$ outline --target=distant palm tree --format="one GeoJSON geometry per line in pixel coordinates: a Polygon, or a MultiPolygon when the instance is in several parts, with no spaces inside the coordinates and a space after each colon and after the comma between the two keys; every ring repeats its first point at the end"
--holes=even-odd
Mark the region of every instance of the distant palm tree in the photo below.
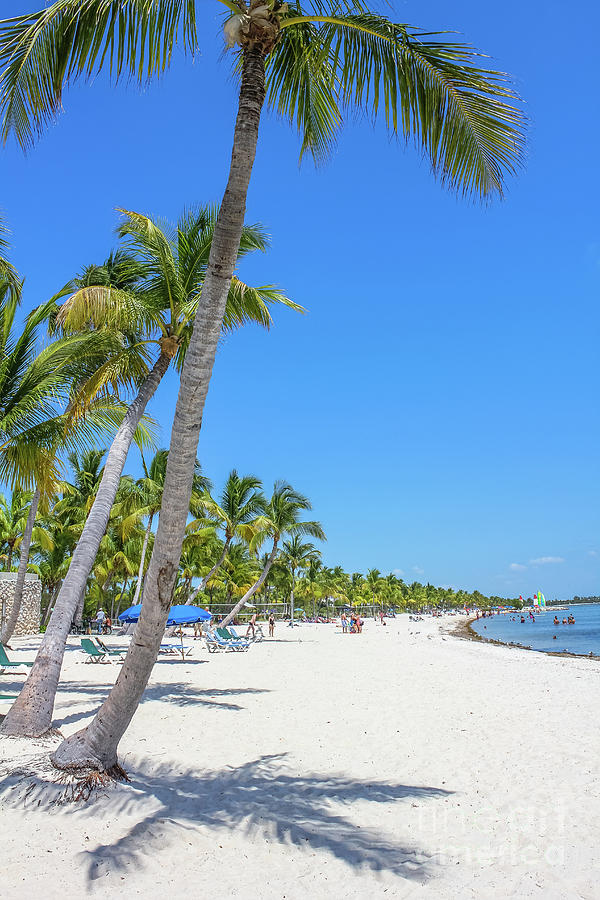
{"type": "Polygon", "coordinates": [[[39,505],[47,502],[59,477],[59,454],[71,448],[82,447],[115,424],[122,415],[122,406],[110,398],[99,400],[90,394],[84,411],[73,403],[73,384],[96,367],[106,348],[105,342],[91,334],[63,337],[38,350],[40,326],[46,323],[55,305],[52,300],[33,310],[21,326],[16,319],[21,297],[11,275],[6,275],[4,267],[0,264],[0,480],[12,487],[33,491],[21,543],[20,561],[13,593],[12,609],[0,632],[0,642],[5,643],[10,639],[19,615],[32,536],[39,505]]]}
{"type": "Polygon", "coordinates": [[[12,569],[13,557],[22,539],[31,503],[31,492],[17,489],[12,492],[9,501],[4,495],[0,495],[0,552],[4,565],[5,571],[10,572],[12,569]]]}
{"type": "MultiPolygon", "coordinates": [[[[144,476],[137,481],[137,500],[136,507],[131,515],[132,521],[147,517],[147,525],[145,531],[134,597],[132,602],[132,606],[138,603],[142,585],[146,554],[154,517],[160,510],[162,503],[164,484],[168,455],[168,450],[160,449],[153,457],[148,467],[144,464],[144,476]]],[[[210,480],[201,474],[201,466],[197,459],[190,508],[196,508],[205,494],[210,488],[210,480]]]]}
{"type": "Polygon", "coordinates": [[[256,536],[253,541],[253,548],[259,547],[266,539],[272,539],[272,546],[260,576],[225,618],[223,623],[224,627],[231,622],[243,606],[263,584],[276,557],[282,540],[285,536],[306,535],[325,540],[325,535],[319,522],[300,520],[301,512],[311,509],[310,501],[284,481],[275,482],[273,493],[269,501],[264,504],[262,516],[255,522],[256,536]]]}
{"type": "MultiPolygon", "coordinates": [[[[203,578],[191,598],[192,602],[200,592],[204,590],[207,584],[223,564],[232,541],[236,538],[241,538],[249,545],[254,536],[253,526],[264,506],[264,499],[261,492],[262,482],[253,475],[240,476],[235,469],[229,474],[221,495],[220,502],[215,501],[208,493],[196,504],[192,501],[191,506],[197,505],[203,514],[208,516],[218,527],[222,528],[225,538],[221,554],[210,570],[203,578]]],[[[192,522],[190,528],[195,527],[192,522]]]]}
{"type": "Polygon", "coordinates": [[[373,605],[374,608],[376,604],[376,596],[380,589],[382,584],[382,577],[381,573],[378,569],[374,568],[367,571],[366,582],[371,592],[373,605]]]}
{"type": "Polygon", "coordinates": [[[316,547],[311,542],[303,542],[299,534],[293,534],[289,540],[283,542],[281,550],[281,561],[288,567],[291,577],[291,591],[290,595],[291,621],[292,627],[294,622],[294,608],[295,600],[294,595],[296,584],[296,574],[298,570],[308,567],[311,561],[318,560],[320,554],[316,547]]]}
{"type": "Polygon", "coordinates": [[[302,590],[307,595],[307,599],[312,602],[313,618],[316,618],[316,602],[320,595],[320,589],[319,578],[322,565],[319,552],[317,551],[310,558],[302,579],[302,590]]]}
{"type": "Polygon", "coordinates": [[[246,545],[236,540],[230,544],[229,552],[224,562],[220,573],[225,589],[225,602],[230,604],[234,597],[245,596],[250,587],[255,583],[260,571],[260,567],[256,559],[250,556],[246,545]]]}

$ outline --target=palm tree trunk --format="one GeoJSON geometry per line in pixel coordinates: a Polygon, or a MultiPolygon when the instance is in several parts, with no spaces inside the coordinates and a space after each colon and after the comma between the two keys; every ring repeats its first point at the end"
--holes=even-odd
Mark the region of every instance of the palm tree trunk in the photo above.
{"type": "Polygon", "coordinates": [[[56,601],[57,596],[60,588],[60,581],[49,594],[49,599],[48,606],[45,612],[43,620],[43,626],[46,626],[56,601]]]}
{"type": "Polygon", "coordinates": [[[10,640],[14,631],[20,611],[30,550],[31,540],[40,498],[40,488],[36,487],[31,503],[21,546],[19,565],[13,598],[11,612],[6,621],[0,635],[0,643],[5,644],[10,640]]]}
{"type": "Polygon", "coordinates": [[[277,552],[277,540],[274,540],[272,551],[259,578],[244,595],[225,618],[219,627],[226,627],[234,618],[248,600],[252,597],[255,592],[259,590],[264,582],[273,563],[277,552]]]}
{"type": "Polygon", "coordinates": [[[178,569],[192,490],[194,469],[204,406],[221,331],[227,297],[237,258],[245,214],[247,192],[255,156],[261,112],[265,96],[265,65],[263,52],[253,49],[244,51],[239,102],[228,182],[215,226],[206,275],[184,364],[174,418],[159,522],[152,555],[144,585],[141,614],[136,627],[136,640],[132,642],[114,687],[88,727],[74,734],[59,746],[52,758],[56,767],[72,769],[92,767],[101,771],[118,771],[117,756],[118,744],[136,710],[155,662],[167,619],[178,569]]]}
{"type": "Polygon", "coordinates": [[[198,594],[205,589],[206,585],[210,579],[221,566],[226,556],[230,543],[231,538],[227,538],[225,542],[223,550],[219,559],[202,581],[190,599],[190,603],[193,603],[198,594]]]}
{"type": "Polygon", "coordinates": [[[291,606],[291,626],[294,627],[294,599],[295,577],[295,571],[296,570],[292,569],[292,585],[290,598],[291,606]]]}
{"type": "Polygon", "coordinates": [[[8,547],[9,547],[6,566],[6,572],[10,572],[12,568],[12,560],[14,549],[14,541],[13,543],[9,543],[8,547]]]}
{"type": "Polygon", "coordinates": [[[32,668],[23,688],[5,718],[0,730],[7,735],[38,737],[51,727],[54,703],[66,642],[74,616],[92,570],[101,540],[104,535],[130,445],[148,402],[155,392],[171,361],[172,351],[161,350],[161,354],[128,410],[110,448],[99,488],[56,601],[46,632],[32,668]]]}
{"type": "Polygon", "coordinates": [[[142,550],[140,563],[135,593],[132,605],[137,605],[139,600],[143,579],[143,573],[146,553],[153,520],[153,514],[150,514],[145,534],[142,550]]]}

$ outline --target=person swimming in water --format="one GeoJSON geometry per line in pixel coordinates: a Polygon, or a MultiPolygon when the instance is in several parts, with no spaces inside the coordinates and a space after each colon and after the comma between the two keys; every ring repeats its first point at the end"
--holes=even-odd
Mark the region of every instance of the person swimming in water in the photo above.
{"type": "Polygon", "coordinates": [[[555,626],[560,624],[558,617],[555,615],[553,622],[553,623],[555,626]]]}

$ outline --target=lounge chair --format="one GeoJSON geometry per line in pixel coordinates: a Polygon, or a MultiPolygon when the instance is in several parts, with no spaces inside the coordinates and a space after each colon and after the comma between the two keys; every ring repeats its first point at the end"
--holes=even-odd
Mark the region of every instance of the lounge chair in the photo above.
{"type": "Polygon", "coordinates": [[[233,627],[217,627],[217,633],[224,639],[233,641],[239,644],[243,644],[249,646],[253,642],[249,639],[238,635],[233,627]]]}
{"type": "Polygon", "coordinates": [[[85,662],[92,663],[110,663],[110,659],[108,656],[107,651],[101,650],[88,638],[81,638],[81,648],[87,656],[88,658],[85,662]]]}
{"type": "Polygon", "coordinates": [[[182,655],[181,645],[174,643],[161,643],[159,649],[159,653],[163,653],[167,655],[182,655]]]}
{"type": "Polygon", "coordinates": [[[235,650],[247,650],[250,645],[250,641],[233,635],[227,628],[223,628],[219,626],[215,628],[217,636],[223,641],[232,645],[235,650]]]}
{"type": "Polygon", "coordinates": [[[217,632],[218,630],[213,631],[207,630],[205,634],[206,645],[209,652],[214,652],[220,650],[242,651],[248,649],[249,644],[246,642],[236,641],[230,638],[225,638],[217,632]]]}
{"type": "Polygon", "coordinates": [[[11,661],[8,657],[6,653],[5,647],[0,643],[0,669],[7,668],[15,668],[21,666],[33,667],[33,662],[17,662],[11,661]]]}
{"type": "Polygon", "coordinates": [[[122,656],[127,653],[128,648],[115,648],[111,649],[98,637],[95,638],[96,643],[100,649],[102,651],[109,656],[122,656]]]}

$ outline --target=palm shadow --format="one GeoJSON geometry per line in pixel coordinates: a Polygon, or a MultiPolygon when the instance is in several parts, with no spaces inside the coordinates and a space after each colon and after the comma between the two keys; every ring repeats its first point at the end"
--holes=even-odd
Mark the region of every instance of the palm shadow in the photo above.
{"type": "MultiPolygon", "coordinates": [[[[192,704],[229,711],[241,711],[246,707],[234,702],[228,702],[228,698],[248,694],[269,693],[267,689],[250,688],[208,689],[201,690],[183,682],[173,682],[166,684],[158,684],[147,687],[141,700],[142,704],[149,701],[163,701],[169,704],[184,707],[192,704]]],[[[54,722],[55,727],[61,728],[89,717],[96,711],[98,704],[107,697],[113,684],[99,685],[61,682],[54,722]],[[61,701],[67,696],[80,693],[93,697],[87,709],[61,716],[61,701]]]]}
{"type": "Polygon", "coordinates": [[[239,767],[202,772],[191,770],[174,773],[168,764],[152,770],[129,769],[132,785],[111,795],[111,814],[128,813],[152,799],[159,806],[143,816],[123,837],[110,844],[99,844],[95,849],[82,852],[78,858],[86,866],[90,882],[107,874],[143,867],[146,860],[165,850],[168,841],[178,842],[180,829],[203,828],[226,835],[241,829],[249,836],[311,851],[320,850],[344,862],[352,869],[368,868],[379,872],[386,871],[406,879],[427,880],[433,873],[433,859],[412,841],[400,841],[370,828],[362,828],[343,814],[339,807],[350,808],[357,800],[383,804],[423,798],[443,798],[453,792],[438,788],[355,780],[342,775],[297,774],[284,765],[284,754],[262,756],[239,767]]]}

